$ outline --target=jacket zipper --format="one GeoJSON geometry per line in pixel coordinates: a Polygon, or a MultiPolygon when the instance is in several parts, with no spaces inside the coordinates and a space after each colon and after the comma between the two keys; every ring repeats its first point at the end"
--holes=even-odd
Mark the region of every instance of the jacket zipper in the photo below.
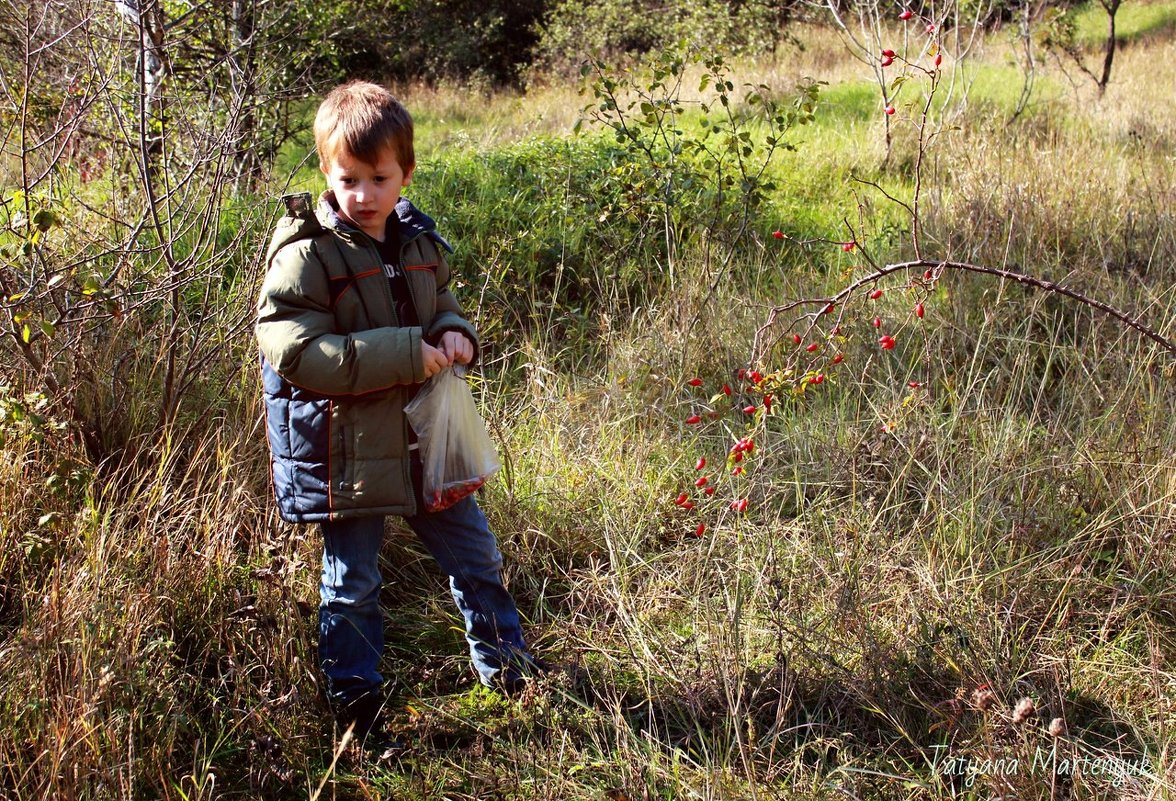
{"type": "MultiPolygon", "coordinates": [[[[419,513],[420,509],[412,476],[412,452],[408,448],[410,438],[407,417],[402,410],[401,414],[402,422],[402,437],[408,457],[405,461],[403,475],[409,498],[414,514],[419,513]]],[[[400,322],[397,311],[395,299],[392,295],[390,279],[385,275],[383,285],[395,325],[399,328],[400,322]]],[[[424,234],[420,233],[406,241],[402,242],[394,270],[398,270],[403,273],[404,252],[408,245],[424,234]]],[[[405,274],[405,285],[409,294],[408,300],[418,312],[419,318],[419,308],[411,284],[405,274]]],[[[379,264],[383,267],[383,260],[373,240],[369,237],[368,247],[375,255],[379,264]]],[[[424,335],[424,326],[420,325],[422,332],[422,342],[424,335]]]]}

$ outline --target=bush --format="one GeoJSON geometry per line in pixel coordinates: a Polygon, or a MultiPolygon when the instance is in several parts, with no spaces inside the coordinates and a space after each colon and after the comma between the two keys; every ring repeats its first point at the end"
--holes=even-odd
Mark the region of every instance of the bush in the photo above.
{"type": "Polygon", "coordinates": [[[539,32],[535,61],[537,66],[567,72],[589,57],[614,59],[621,55],[633,56],[658,50],[680,42],[688,46],[742,53],[771,51],[780,40],[784,25],[791,16],[791,4],[748,1],[723,2],[719,0],[689,0],[669,6],[645,0],[558,0],[546,16],[539,32]]]}
{"type": "Polygon", "coordinates": [[[517,77],[519,66],[525,64],[537,39],[535,28],[547,5],[543,0],[472,2],[468,0],[387,0],[338,4],[317,15],[314,27],[320,35],[309,38],[305,46],[320,53],[317,75],[329,76],[336,82],[351,78],[439,81],[479,76],[494,84],[512,83],[517,77]]]}

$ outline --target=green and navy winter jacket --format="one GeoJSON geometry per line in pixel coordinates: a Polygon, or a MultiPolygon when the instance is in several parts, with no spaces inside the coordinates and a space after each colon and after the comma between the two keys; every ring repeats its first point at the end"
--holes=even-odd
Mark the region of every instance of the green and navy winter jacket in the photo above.
{"type": "Polygon", "coordinates": [[[402,198],[394,210],[399,220],[400,263],[420,326],[400,326],[389,280],[373,239],[341,221],[330,193],[323,194],[316,213],[311,211],[309,194],[287,199],[287,213],[277,224],[268,251],[269,267],[261,289],[255,330],[259,345],[274,489],[281,517],[290,522],[311,522],[363,516],[416,513],[418,506],[411,479],[408,425],[402,409],[414,386],[424,380],[420,342],[436,343],[450,329],[465,334],[478,350],[478,338],[448,288],[450,273],[443,253],[451,248],[436,232],[433,220],[402,198]]]}

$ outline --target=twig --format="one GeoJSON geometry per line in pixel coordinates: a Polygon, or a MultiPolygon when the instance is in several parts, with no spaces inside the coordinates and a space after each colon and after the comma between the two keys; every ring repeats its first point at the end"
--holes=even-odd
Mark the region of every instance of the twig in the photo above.
{"type": "Polygon", "coordinates": [[[913,270],[933,270],[936,277],[946,270],[957,270],[992,276],[1064,296],[1104,313],[1158,344],[1176,359],[1176,343],[1125,311],[1093,298],[1067,286],[1033,276],[1002,269],[956,261],[919,259],[883,266],[851,283],[831,297],[801,299],[772,308],[765,323],[757,329],[753,343],[752,363],[758,363],[770,348],[764,346],[765,338],[781,316],[792,310],[806,306],[819,306],[817,314],[831,304],[839,306],[861,287],[875,283],[887,275],[913,270]]]}

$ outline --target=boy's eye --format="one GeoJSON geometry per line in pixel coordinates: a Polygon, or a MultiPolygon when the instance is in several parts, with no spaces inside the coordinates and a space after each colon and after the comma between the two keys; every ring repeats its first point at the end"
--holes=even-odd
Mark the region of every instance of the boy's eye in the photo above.
{"type": "Polygon", "coordinates": [[[375,183],[381,183],[385,181],[386,180],[385,176],[375,176],[374,179],[375,183]]]}

